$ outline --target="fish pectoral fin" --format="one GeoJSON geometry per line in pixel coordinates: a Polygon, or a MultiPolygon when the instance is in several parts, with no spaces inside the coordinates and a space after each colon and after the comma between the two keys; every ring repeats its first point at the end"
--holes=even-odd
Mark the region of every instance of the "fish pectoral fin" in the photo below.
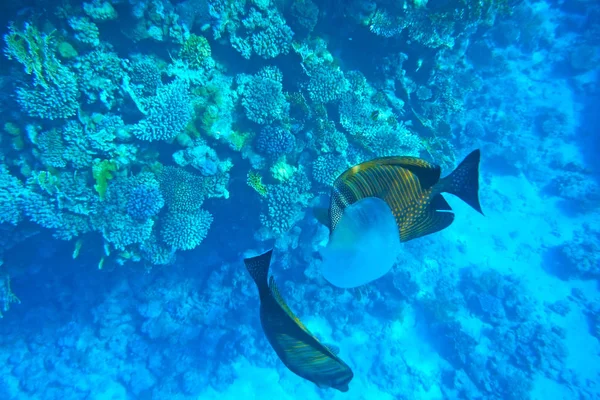
{"type": "Polygon", "coordinates": [[[434,196],[431,202],[431,206],[434,210],[443,211],[451,211],[452,209],[451,207],[445,199],[441,194],[437,194],[439,195],[434,196]]]}
{"type": "Polygon", "coordinates": [[[315,382],[315,383],[318,387],[322,389],[326,389],[330,387],[324,384],[319,382],[315,382]]]}
{"type": "Polygon", "coordinates": [[[324,344],[325,347],[333,354],[337,356],[338,355],[340,351],[339,347],[336,346],[331,344],[324,344]]]}
{"type": "Polygon", "coordinates": [[[440,231],[451,225],[454,219],[454,213],[451,212],[451,208],[444,198],[440,195],[436,195],[425,211],[413,222],[409,226],[401,225],[400,230],[400,237],[402,242],[408,241],[413,239],[440,231]]]}

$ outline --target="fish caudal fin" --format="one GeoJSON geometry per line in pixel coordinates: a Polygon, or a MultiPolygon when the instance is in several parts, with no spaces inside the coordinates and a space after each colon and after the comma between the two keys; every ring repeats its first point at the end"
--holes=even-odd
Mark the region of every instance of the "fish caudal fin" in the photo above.
{"type": "Polygon", "coordinates": [[[477,211],[483,215],[479,199],[479,172],[480,150],[478,149],[470,153],[451,174],[446,177],[440,182],[442,191],[450,193],[457,196],[477,211]]]}
{"type": "Polygon", "coordinates": [[[269,292],[268,274],[273,250],[272,249],[262,254],[248,258],[244,259],[245,265],[248,271],[255,282],[261,295],[266,291],[269,292]]]}

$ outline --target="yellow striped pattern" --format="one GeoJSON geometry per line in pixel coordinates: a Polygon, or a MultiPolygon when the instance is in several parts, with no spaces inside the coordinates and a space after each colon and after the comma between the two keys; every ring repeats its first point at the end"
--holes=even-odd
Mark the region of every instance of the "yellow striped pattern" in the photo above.
{"type": "Polygon", "coordinates": [[[401,241],[407,241],[441,229],[453,221],[453,213],[440,213],[430,207],[431,199],[433,195],[433,185],[425,189],[416,174],[406,167],[416,167],[428,170],[429,176],[439,176],[439,167],[420,159],[408,157],[393,157],[374,160],[357,165],[344,172],[334,183],[334,191],[331,208],[331,226],[332,232],[340,219],[345,207],[367,197],[376,197],[385,201],[391,209],[397,224],[401,241]]]}
{"type": "Polygon", "coordinates": [[[279,309],[271,309],[262,315],[263,328],[276,352],[287,367],[295,373],[314,382],[333,382],[340,378],[352,376],[352,372],[348,366],[317,339],[304,325],[285,303],[272,277],[269,281],[274,306],[279,309]]]}

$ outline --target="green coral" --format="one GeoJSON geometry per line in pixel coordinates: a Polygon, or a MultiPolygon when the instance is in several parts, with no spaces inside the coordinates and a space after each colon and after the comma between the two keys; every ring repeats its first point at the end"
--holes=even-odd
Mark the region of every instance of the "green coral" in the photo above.
{"type": "Polygon", "coordinates": [[[41,34],[36,27],[26,22],[23,31],[17,31],[13,25],[9,25],[9,32],[3,36],[6,43],[5,52],[8,59],[14,59],[23,65],[27,74],[33,75],[36,83],[46,88],[53,82],[60,73],[62,66],[55,56],[55,43],[51,34],[41,34]]]}
{"type": "Polygon", "coordinates": [[[184,43],[179,52],[179,57],[184,61],[192,68],[198,69],[206,66],[207,61],[211,58],[211,49],[207,39],[205,37],[192,34],[184,43]]]}
{"type": "Polygon", "coordinates": [[[265,198],[267,194],[267,188],[262,182],[262,177],[259,173],[252,171],[250,171],[247,176],[247,184],[252,188],[260,195],[265,198]]]}
{"type": "Polygon", "coordinates": [[[105,160],[100,161],[96,160],[96,161],[92,168],[93,176],[96,182],[94,187],[98,194],[100,199],[104,201],[108,185],[108,180],[113,178],[112,172],[117,171],[117,165],[113,161],[105,160]]]}

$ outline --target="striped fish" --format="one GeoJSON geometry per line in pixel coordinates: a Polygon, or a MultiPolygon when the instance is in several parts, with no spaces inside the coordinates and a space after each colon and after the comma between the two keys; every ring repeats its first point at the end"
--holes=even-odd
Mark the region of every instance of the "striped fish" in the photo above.
{"type": "Polygon", "coordinates": [[[483,215],[478,197],[479,185],[479,172],[480,150],[475,150],[467,156],[452,173],[440,180],[441,170],[440,166],[415,157],[384,157],[361,163],[346,170],[334,181],[329,209],[315,209],[315,216],[333,232],[346,207],[364,198],[375,197],[384,200],[390,208],[396,221],[401,243],[439,231],[449,226],[454,219],[454,213],[441,193],[446,192],[456,195],[483,215]]]}
{"type": "Polygon", "coordinates": [[[268,274],[272,253],[272,249],[266,253],[243,260],[247,269],[258,287],[260,299],[260,319],[263,330],[269,342],[281,360],[287,368],[297,375],[314,383],[321,388],[331,387],[344,392],[349,390],[348,384],[353,378],[353,373],[349,366],[337,356],[337,349],[323,344],[315,337],[293,313],[283,299],[276,285],[272,276],[268,280],[268,274]]]}

